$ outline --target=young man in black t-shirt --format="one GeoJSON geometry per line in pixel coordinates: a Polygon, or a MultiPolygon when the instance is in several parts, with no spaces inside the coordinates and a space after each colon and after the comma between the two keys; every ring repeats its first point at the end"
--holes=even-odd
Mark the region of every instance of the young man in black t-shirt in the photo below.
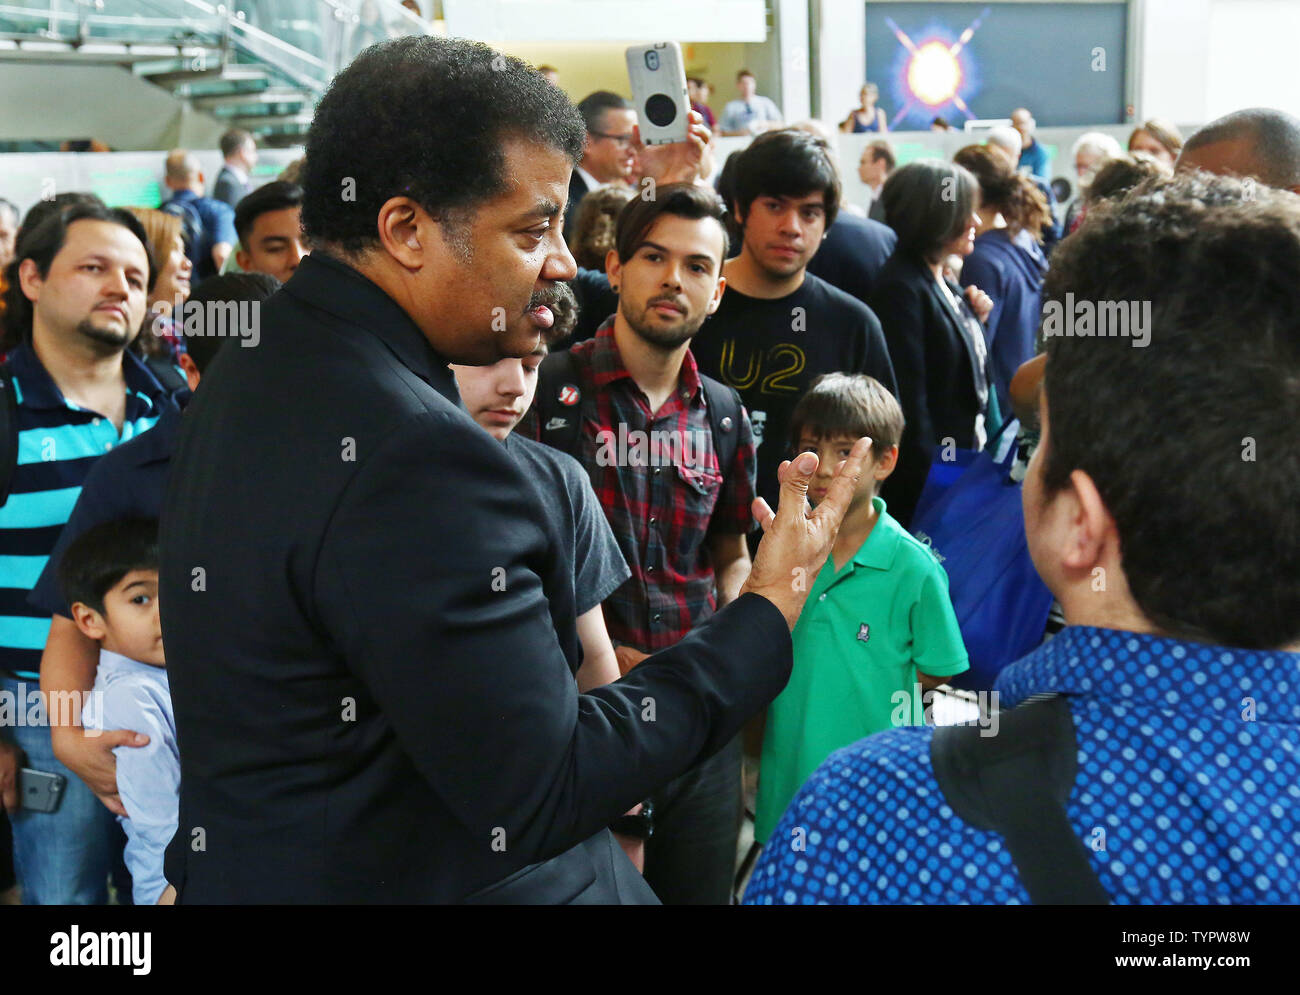
{"type": "Polygon", "coordinates": [[[841,192],[839,176],[825,141],[804,132],[784,130],[761,135],[739,156],[729,196],[734,223],[741,236],[742,252],[723,267],[728,289],[718,309],[697,335],[691,347],[701,371],[737,389],[749,412],[758,449],[757,490],[774,508],[779,494],[777,467],[792,455],[789,428],[794,407],[816,376],[829,372],[867,373],[897,394],[896,382],[879,320],[865,304],[805,271],[836,214],[841,192]]]}

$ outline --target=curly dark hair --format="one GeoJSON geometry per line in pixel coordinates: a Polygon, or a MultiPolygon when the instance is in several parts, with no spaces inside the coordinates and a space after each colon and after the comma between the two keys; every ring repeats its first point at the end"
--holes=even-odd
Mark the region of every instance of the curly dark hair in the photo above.
{"type": "Polygon", "coordinates": [[[1023,230],[1029,231],[1038,241],[1042,242],[1042,229],[1052,218],[1046,199],[1033,182],[1025,175],[1013,170],[986,145],[972,145],[959,150],[953,157],[954,162],[971,172],[979,183],[981,200],[997,209],[1005,219],[1009,234],[1014,235],[1023,230]]]}
{"type": "Polygon", "coordinates": [[[578,265],[587,269],[604,271],[607,252],[615,248],[615,225],[620,212],[636,195],[636,191],[628,186],[610,184],[591,191],[584,195],[574,213],[573,223],[566,235],[570,249],[578,265]]]}
{"type": "Polygon", "coordinates": [[[1093,175],[1084,194],[1086,204],[1091,208],[1103,201],[1123,198],[1127,193],[1146,181],[1169,176],[1167,168],[1148,154],[1136,153],[1106,159],[1093,175]]]}
{"type": "Polygon", "coordinates": [[[302,220],[305,233],[313,243],[339,246],[345,253],[357,253],[378,243],[377,216],[381,205],[394,196],[409,195],[440,222],[464,221],[464,212],[506,190],[503,139],[512,135],[564,152],[576,165],[585,145],[583,120],[564,93],[521,60],[468,40],[424,36],[400,38],[368,48],[334,79],[318,106],[307,138],[302,220]]]}
{"type": "Polygon", "coordinates": [[[1279,648],[1300,639],[1300,454],[1295,435],[1300,416],[1300,202],[1294,195],[1203,173],[1183,173],[1170,180],[1151,179],[1122,199],[1089,211],[1088,222],[1056,248],[1044,288],[1044,303],[1063,301],[1068,291],[1078,301],[1150,304],[1147,345],[1119,336],[1048,337],[1045,389],[1050,425],[1044,458],[1045,495],[1055,494],[1078,468],[1091,476],[1118,529],[1124,573],[1134,598],[1147,617],[1171,635],[1246,648],[1279,648]]]}

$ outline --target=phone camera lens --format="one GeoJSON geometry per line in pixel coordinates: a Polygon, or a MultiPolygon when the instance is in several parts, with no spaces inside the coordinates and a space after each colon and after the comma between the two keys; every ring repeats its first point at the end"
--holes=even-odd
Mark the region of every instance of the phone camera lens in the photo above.
{"type": "Polygon", "coordinates": [[[660,92],[647,98],[645,106],[645,113],[648,120],[653,124],[659,127],[666,127],[674,121],[677,115],[676,103],[668,96],[660,92]]]}
{"type": "Polygon", "coordinates": [[[659,67],[659,57],[656,51],[649,51],[645,53],[645,63],[648,69],[655,72],[659,67]]]}

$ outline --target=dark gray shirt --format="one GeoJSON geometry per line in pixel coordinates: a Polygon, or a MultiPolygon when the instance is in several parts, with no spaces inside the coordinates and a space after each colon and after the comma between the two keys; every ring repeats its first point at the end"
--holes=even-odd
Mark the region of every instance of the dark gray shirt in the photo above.
{"type": "Polygon", "coordinates": [[[574,457],[513,432],[506,440],[506,448],[531,481],[535,481],[542,493],[542,510],[551,517],[560,535],[573,540],[557,553],[568,562],[558,574],[574,578],[576,611],[580,616],[600,604],[630,577],[631,573],[584,468],[574,457]]]}

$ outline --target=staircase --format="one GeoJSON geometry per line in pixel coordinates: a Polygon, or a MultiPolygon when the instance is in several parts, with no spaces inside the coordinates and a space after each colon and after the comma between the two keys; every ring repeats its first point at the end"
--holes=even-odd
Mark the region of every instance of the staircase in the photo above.
{"type": "Polygon", "coordinates": [[[332,77],[366,46],[390,37],[432,33],[432,27],[393,0],[234,0],[231,5],[194,0],[17,0],[0,4],[0,62],[115,64],[166,90],[195,109],[256,134],[263,145],[297,145],[309,126],[313,108],[332,77]]]}

